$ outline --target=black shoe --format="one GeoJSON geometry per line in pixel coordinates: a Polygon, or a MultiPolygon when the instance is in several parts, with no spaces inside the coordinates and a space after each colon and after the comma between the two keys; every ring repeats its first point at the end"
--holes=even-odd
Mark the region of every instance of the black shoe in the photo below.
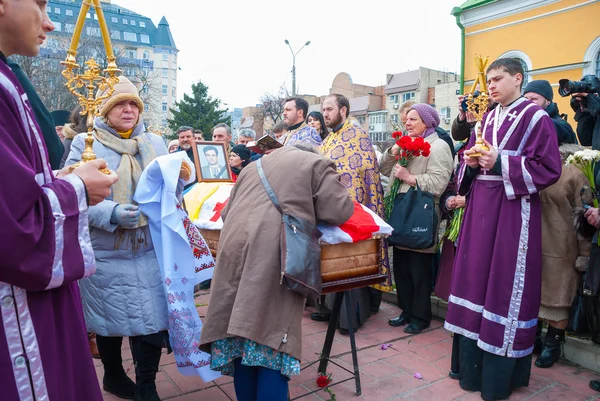
{"type": "Polygon", "coordinates": [[[310,317],[313,321],[324,322],[328,322],[330,319],[330,315],[324,315],[320,313],[316,312],[314,313],[312,313],[310,317]]]}
{"type": "Polygon", "coordinates": [[[123,371],[122,374],[116,375],[104,375],[103,382],[103,389],[119,398],[126,399],[134,399],[136,389],[136,385],[123,371]]]}
{"type": "Polygon", "coordinates": [[[450,371],[448,375],[451,379],[458,380],[459,380],[460,376],[459,378],[459,374],[458,372],[450,371]]]}
{"type": "Polygon", "coordinates": [[[421,333],[421,332],[429,327],[429,324],[425,325],[423,325],[415,323],[410,323],[404,330],[405,333],[412,334],[416,334],[421,333]]]}
{"type": "Polygon", "coordinates": [[[400,327],[405,325],[409,323],[409,319],[401,315],[398,318],[390,319],[388,322],[389,325],[395,327],[400,327]]]}
{"type": "Polygon", "coordinates": [[[553,366],[553,364],[559,360],[561,355],[561,347],[565,340],[565,330],[562,330],[549,326],[542,351],[534,364],[539,368],[549,368],[553,366]]]}
{"type": "Polygon", "coordinates": [[[594,390],[598,392],[600,392],[600,380],[593,380],[589,382],[589,387],[594,390]]]}
{"type": "Polygon", "coordinates": [[[212,279],[209,279],[199,284],[198,288],[200,289],[198,290],[209,290],[211,285],[212,279]]]}
{"type": "Polygon", "coordinates": [[[339,333],[343,335],[349,335],[349,331],[348,329],[340,328],[339,329],[339,333]]]}

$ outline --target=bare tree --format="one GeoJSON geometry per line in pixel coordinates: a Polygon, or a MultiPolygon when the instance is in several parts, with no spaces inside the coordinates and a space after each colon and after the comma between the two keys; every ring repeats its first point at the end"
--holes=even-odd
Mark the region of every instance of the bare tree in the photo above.
{"type": "MultiPolygon", "coordinates": [[[[65,68],[59,63],[66,58],[66,51],[70,44],[70,37],[63,35],[52,35],[47,44],[42,50],[40,56],[32,58],[20,56],[10,58],[20,65],[24,72],[30,79],[38,94],[48,109],[53,110],[73,110],[78,104],[77,98],[71,94],[65,86],[65,80],[61,73],[65,68]]],[[[140,96],[147,107],[149,113],[156,113],[156,104],[160,104],[161,92],[161,81],[159,71],[153,69],[140,66],[136,48],[129,48],[121,43],[115,43],[112,48],[117,61],[117,65],[128,78],[137,85],[140,92],[140,96]]],[[[91,28],[82,32],[77,53],[77,61],[80,66],[79,73],[83,72],[85,68],[85,62],[92,58],[97,62],[101,69],[106,69],[108,62],[104,45],[97,28],[91,28]]]]}
{"type": "Polygon", "coordinates": [[[269,121],[270,123],[275,124],[283,119],[283,114],[285,99],[289,97],[289,93],[286,87],[282,85],[277,94],[269,93],[264,93],[260,100],[261,107],[258,108],[254,114],[255,120],[269,121]]]}

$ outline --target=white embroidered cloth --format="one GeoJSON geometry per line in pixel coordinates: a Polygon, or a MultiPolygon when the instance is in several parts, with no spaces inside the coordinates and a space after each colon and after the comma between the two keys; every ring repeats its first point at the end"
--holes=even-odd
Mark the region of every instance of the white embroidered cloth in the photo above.
{"type": "MultiPolygon", "coordinates": [[[[215,263],[207,245],[195,225],[191,224],[187,215],[177,200],[176,193],[181,165],[184,161],[190,165],[194,171],[193,165],[184,151],[159,157],[152,161],[143,172],[134,197],[142,212],[148,217],[150,230],[163,279],[163,285],[166,291],[169,314],[169,336],[179,373],[188,376],[198,375],[206,382],[219,378],[221,374],[210,369],[210,355],[198,349],[202,327],[202,323],[196,309],[194,298],[194,286],[212,277],[215,263]]],[[[195,179],[193,172],[189,182],[195,179]]]]}

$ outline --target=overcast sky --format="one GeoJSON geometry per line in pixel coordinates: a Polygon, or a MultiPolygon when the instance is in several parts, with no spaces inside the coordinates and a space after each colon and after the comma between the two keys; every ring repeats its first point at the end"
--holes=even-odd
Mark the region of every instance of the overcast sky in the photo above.
{"type": "Polygon", "coordinates": [[[276,93],[281,85],[286,85],[291,93],[292,77],[292,55],[284,40],[288,39],[296,52],[308,39],[312,43],[298,54],[296,61],[298,93],[322,95],[327,93],[336,74],[343,71],[350,74],[354,83],[377,86],[384,84],[386,73],[398,73],[421,66],[455,72],[460,70],[460,32],[451,13],[452,7],[461,5],[462,1],[450,0],[317,0],[295,1],[267,0],[219,0],[215,1],[191,0],[112,0],[117,4],[149,17],[157,24],[164,15],[167,19],[179,51],[178,97],[189,91],[192,83],[200,80],[208,86],[210,94],[221,99],[229,108],[255,105],[264,92],[276,93]]]}

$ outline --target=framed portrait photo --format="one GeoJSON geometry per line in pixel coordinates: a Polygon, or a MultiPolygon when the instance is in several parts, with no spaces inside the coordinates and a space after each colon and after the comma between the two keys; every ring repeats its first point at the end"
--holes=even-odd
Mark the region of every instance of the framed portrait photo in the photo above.
{"type": "Polygon", "coordinates": [[[232,174],[229,163],[229,158],[226,152],[226,148],[225,143],[204,141],[196,141],[193,146],[194,161],[195,165],[197,178],[198,182],[233,182],[232,178],[232,174]]]}

